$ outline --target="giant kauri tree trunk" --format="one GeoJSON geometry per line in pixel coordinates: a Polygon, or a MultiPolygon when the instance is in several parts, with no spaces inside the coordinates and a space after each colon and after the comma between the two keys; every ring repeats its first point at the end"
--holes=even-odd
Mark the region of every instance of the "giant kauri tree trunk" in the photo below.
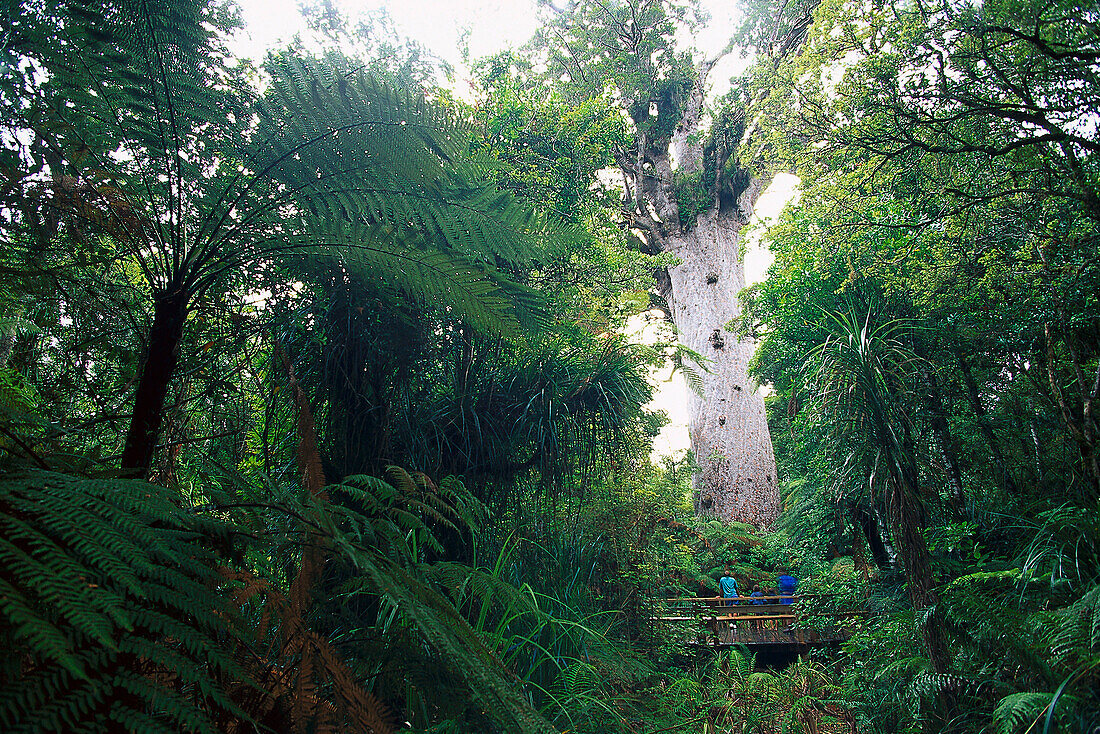
{"type": "Polygon", "coordinates": [[[745,287],[740,235],[766,182],[730,163],[744,130],[743,109],[725,113],[707,130],[703,112],[707,77],[716,59],[698,64],[686,99],[658,98],[650,107],[634,105],[637,130],[635,156],[619,160],[631,190],[628,194],[629,223],[642,233],[651,252],[672,252],[679,260],[660,280],[660,289],[667,302],[681,344],[707,358],[699,371],[703,388],[701,394],[689,393],[689,436],[700,471],[695,478],[695,510],[701,516],[767,527],[777,518],[780,508],[776,466],[761,393],[748,374],[748,363],[755,349],[754,340],[738,337],[732,322],[740,316],[739,292],[745,287]],[[680,112],[679,118],[670,135],[652,134],[662,128],[651,121],[680,112]],[[685,217],[681,198],[707,196],[706,204],[685,217]]]}
{"type": "MultiPolygon", "coordinates": [[[[682,344],[712,360],[702,374],[703,394],[688,391],[691,445],[701,470],[695,477],[697,514],[763,526],[770,525],[779,513],[779,497],[774,456],[761,393],[748,374],[748,363],[756,347],[751,339],[739,338],[726,327],[740,315],[739,292],[744,286],[743,264],[739,255],[741,218],[714,208],[699,216],[692,230],[671,238],[667,248],[679,258],[680,264],[669,269],[665,296],[682,344]]],[[[740,198],[746,206],[761,188],[755,181],[740,198]]]]}

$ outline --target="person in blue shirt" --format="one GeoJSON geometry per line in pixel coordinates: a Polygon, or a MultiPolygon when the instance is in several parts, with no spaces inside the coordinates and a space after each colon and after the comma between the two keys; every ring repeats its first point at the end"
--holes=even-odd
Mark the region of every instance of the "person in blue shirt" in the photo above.
{"type": "Polygon", "coordinates": [[[761,605],[765,604],[764,595],[759,586],[760,585],[754,585],[753,591],[750,595],[750,597],[755,597],[751,604],[757,605],[761,605]]]}
{"type": "Polygon", "coordinates": [[[789,604],[793,603],[793,598],[797,585],[797,579],[790,575],[788,571],[784,571],[777,579],[777,584],[782,604],[789,604]]]}
{"type": "Polygon", "coordinates": [[[736,599],[739,595],[738,593],[737,580],[733,578],[731,569],[727,566],[723,575],[719,580],[719,585],[722,597],[728,601],[724,602],[725,606],[730,606],[736,604],[736,599]]]}

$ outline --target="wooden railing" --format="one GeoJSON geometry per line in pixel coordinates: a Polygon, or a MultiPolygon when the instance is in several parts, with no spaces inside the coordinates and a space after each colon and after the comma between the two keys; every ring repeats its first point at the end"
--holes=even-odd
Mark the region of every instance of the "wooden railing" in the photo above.
{"type": "Polygon", "coordinates": [[[815,629],[801,624],[799,595],[785,597],[772,595],[760,597],[738,597],[730,599],[719,597],[690,597],[664,600],[660,605],[660,612],[653,617],[654,621],[669,624],[682,630],[685,642],[714,646],[743,645],[810,645],[845,639],[850,636],[851,620],[863,616],[863,612],[843,612],[826,615],[815,615],[815,629]]]}

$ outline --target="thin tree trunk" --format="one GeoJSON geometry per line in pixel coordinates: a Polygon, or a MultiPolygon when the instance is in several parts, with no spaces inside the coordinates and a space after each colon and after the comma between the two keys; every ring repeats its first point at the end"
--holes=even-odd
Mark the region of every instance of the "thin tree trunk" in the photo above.
{"type": "Polygon", "coordinates": [[[927,398],[930,416],[930,423],[945,467],[952,503],[959,514],[964,516],[966,509],[966,500],[961,471],[959,466],[953,438],[936,376],[929,370],[925,370],[923,375],[928,389],[927,398]]]}
{"type": "Polygon", "coordinates": [[[13,329],[9,331],[0,331],[0,369],[5,367],[14,346],[15,338],[15,331],[13,329]]]}
{"type": "Polygon", "coordinates": [[[885,571],[893,565],[892,555],[885,544],[878,520],[874,514],[855,506],[853,513],[870,550],[873,561],[880,571],[885,571]]]}
{"type": "Polygon", "coordinates": [[[1092,489],[1090,495],[1093,499],[1100,491],[1100,458],[1097,451],[1097,427],[1093,409],[1100,396],[1100,365],[1094,376],[1086,374],[1076,346],[1073,331],[1064,331],[1062,341],[1073,370],[1073,383],[1082,402],[1079,415],[1073,400],[1065,397],[1061,388],[1056,365],[1055,342],[1052,325],[1044,324],[1046,368],[1051,395],[1062,419],[1063,424],[1078,447],[1085,476],[1092,489]]]}
{"type": "Polygon", "coordinates": [[[188,305],[188,294],[177,287],[157,296],[154,306],[154,316],[140,377],[135,395],[132,418],[121,459],[121,468],[144,478],[148,473],[159,437],[164,415],[164,406],[169,384],[178,364],[179,352],[188,305]]]}
{"type": "Polygon", "coordinates": [[[980,431],[985,438],[994,462],[996,466],[1005,490],[1015,497],[1020,495],[1018,486],[1009,472],[998,442],[980,398],[979,388],[968,363],[962,356],[956,354],[960,367],[960,371],[965,383],[973,412],[980,431]]]}
{"type": "MultiPolygon", "coordinates": [[[[923,534],[923,528],[926,523],[926,513],[921,499],[911,431],[906,428],[903,443],[903,455],[896,457],[897,464],[892,471],[888,484],[888,517],[902,563],[911,602],[915,611],[919,612],[927,609],[937,602],[929,552],[923,534]]],[[[946,674],[950,668],[950,652],[942,626],[934,617],[917,624],[934,673],[946,674]]],[[[934,707],[929,716],[922,724],[922,732],[945,732],[954,704],[954,692],[944,687],[936,694],[934,707]]]]}
{"type": "Polygon", "coordinates": [[[895,543],[901,557],[910,599],[915,609],[925,609],[933,603],[931,568],[929,553],[923,535],[920,517],[924,511],[923,504],[905,478],[893,477],[891,484],[891,496],[888,505],[888,514],[895,543]]]}

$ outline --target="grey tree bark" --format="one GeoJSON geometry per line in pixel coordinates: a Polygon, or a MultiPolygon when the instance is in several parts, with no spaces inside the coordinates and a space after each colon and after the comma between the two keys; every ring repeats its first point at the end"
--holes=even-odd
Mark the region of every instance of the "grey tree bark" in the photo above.
{"type": "MultiPolygon", "coordinates": [[[[551,20],[540,34],[530,64],[539,82],[534,91],[561,85],[570,99],[611,99],[633,123],[632,139],[613,150],[626,187],[622,213],[625,226],[640,234],[647,254],[673,253],[680,261],[657,276],[682,345],[707,357],[703,397],[690,397],[690,437],[701,470],[695,480],[697,514],[770,528],[780,512],[775,462],[761,395],[748,378],[746,367],[756,346],[725,327],[741,314],[739,295],[745,283],[740,253],[742,229],[766,183],[736,164],[737,150],[745,147],[748,110],[772,94],[751,83],[724,96],[712,117],[705,104],[708,77],[719,60],[736,48],[733,39],[714,58],[701,58],[701,48],[679,46],[680,30],[690,35],[701,28],[692,3],[675,0],[572,0],[565,4],[542,3],[551,20]]],[[[773,18],[753,17],[738,33],[738,42],[758,49],[761,64],[775,64],[801,49],[819,0],[802,0],[777,6],[773,18]]]]}
{"type": "MultiPolygon", "coordinates": [[[[693,229],[670,239],[670,250],[681,262],[669,270],[667,299],[682,344],[712,360],[702,374],[703,395],[689,392],[689,433],[693,450],[701,470],[695,477],[695,508],[698,515],[751,524],[760,527],[770,526],[780,512],[774,455],[762,395],[748,375],[748,364],[756,348],[755,341],[740,339],[725,326],[740,315],[739,293],[745,286],[742,261],[740,257],[742,217],[715,209],[702,213],[693,229]]],[[[740,199],[742,213],[748,212],[763,183],[754,181],[740,199]]]]}
{"type": "Polygon", "coordinates": [[[732,201],[724,179],[704,183],[714,191],[713,204],[685,226],[681,224],[679,206],[673,186],[674,176],[702,175],[705,166],[703,108],[707,76],[717,59],[698,65],[696,79],[671,139],[649,140],[641,129],[638,134],[636,160],[620,161],[628,183],[631,224],[644,234],[652,251],[671,252],[680,262],[669,269],[661,287],[682,345],[710,359],[701,371],[703,395],[689,394],[689,432],[692,448],[701,470],[695,477],[695,510],[699,516],[746,523],[761,528],[770,527],[778,516],[780,507],[775,461],[761,393],[748,377],[748,364],[756,347],[754,341],[740,338],[726,326],[741,314],[739,295],[745,285],[740,235],[766,182],[752,177],[732,201]]]}

